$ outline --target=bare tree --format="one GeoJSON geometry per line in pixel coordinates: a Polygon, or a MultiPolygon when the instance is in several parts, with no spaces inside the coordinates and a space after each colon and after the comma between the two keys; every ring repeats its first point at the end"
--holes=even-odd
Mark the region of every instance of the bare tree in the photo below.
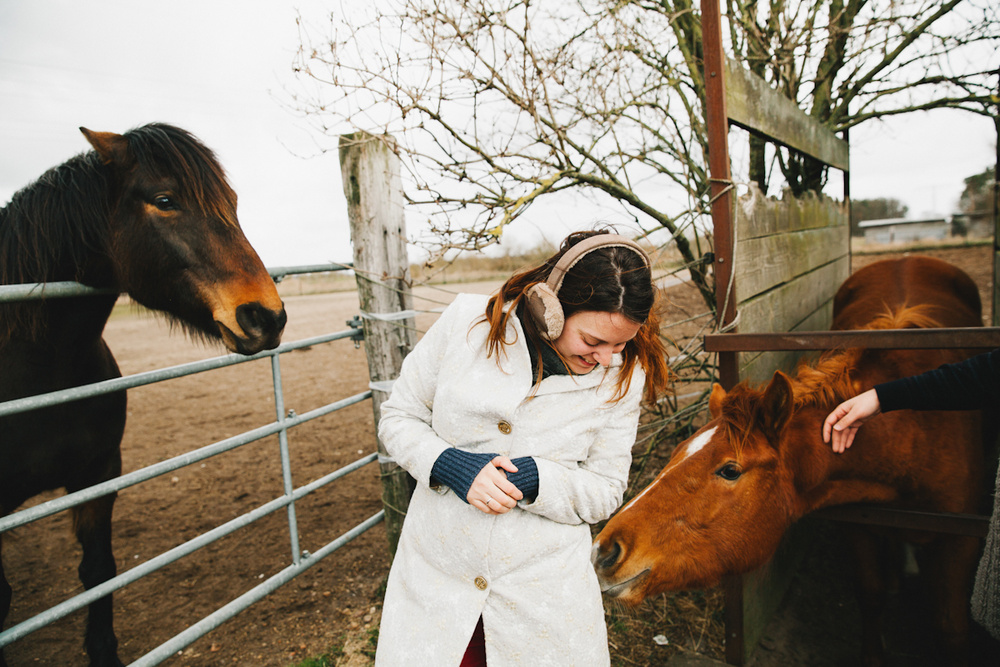
{"type": "Polygon", "coordinates": [[[539,198],[575,188],[619,204],[647,230],[668,229],[707,301],[713,299],[693,224],[706,205],[706,183],[699,103],[670,33],[670,16],[625,3],[616,7],[603,1],[525,2],[401,0],[383,4],[365,24],[338,25],[318,44],[306,34],[298,65],[302,73],[329,85],[316,88],[316,97],[299,100],[328,127],[340,129],[344,123],[376,134],[389,132],[396,138],[411,179],[410,202],[442,214],[429,217],[442,248],[481,248],[500,239],[506,225],[539,198]]]}
{"type": "MultiPolygon", "coordinates": [[[[618,204],[646,231],[668,230],[708,305],[714,301],[698,236],[691,231],[710,206],[704,126],[701,23],[693,0],[381,0],[365,18],[332,19],[329,34],[304,27],[297,68],[315,86],[297,102],[325,130],[392,134],[409,173],[409,202],[427,211],[439,248],[481,248],[500,239],[507,224],[541,198],[572,189],[618,204]]],[[[727,0],[730,49],[736,56],[835,133],[889,115],[944,106],[990,115],[991,72],[1000,42],[1000,22],[995,0],[772,0],[727,0]]],[[[780,148],[774,156],[794,193],[822,189],[827,170],[817,162],[780,148]]],[[[766,154],[762,142],[751,143],[751,179],[767,186],[766,154]]]]}
{"type": "MultiPolygon", "coordinates": [[[[953,108],[991,117],[996,114],[996,93],[997,48],[1000,43],[1000,5],[990,0],[835,0],[803,2],[788,0],[760,4],[757,0],[727,0],[733,49],[752,69],[833,132],[844,132],[857,125],[896,115],[941,108],[953,108]]],[[[786,181],[795,193],[821,190],[826,181],[827,171],[819,162],[789,151],[780,151],[777,156],[786,181]]],[[[759,144],[751,149],[751,179],[765,187],[765,157],[759,144]]]]}

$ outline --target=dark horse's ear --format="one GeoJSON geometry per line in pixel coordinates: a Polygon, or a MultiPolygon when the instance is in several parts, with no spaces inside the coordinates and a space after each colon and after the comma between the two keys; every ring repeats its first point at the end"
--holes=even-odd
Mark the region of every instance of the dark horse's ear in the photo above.
{"type": "Polygon", "coordinates": [[[793,392],[790,380],[787,375],[777,370],[764,391],[760,407],[759,415],[762,427],[777,440],[792,414],[793,406],[793,392]]]}
{"type": "Polygon", "coordinates": [[[721,414],[722,408],[722,404],[727,394],[724,388],[719,383],[713,383],[712,390],[709,399],[709,405],[710,413],[712,418],[718,418],[721,414]]]}
{"type": "Polygon", "coordinates": [[[123,164],[128,154],[128,141],[121,135],[109,132],[95,132],[80,126],[81,131],[91,145],[100,156],[105,164],[123,164]]]}

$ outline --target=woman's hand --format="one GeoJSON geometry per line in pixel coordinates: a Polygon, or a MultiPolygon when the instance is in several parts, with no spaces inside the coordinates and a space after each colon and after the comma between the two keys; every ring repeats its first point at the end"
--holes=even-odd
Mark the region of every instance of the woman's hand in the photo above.
{"type": "Polygon", "coordinates": [[[877,393],[873,388],[840,404],[826,419],[823,425],[823,442],[832,442],[832,448],[834,452],[841,453],[850,447],[860,426],[872,417],[880,413],[880,404],[877,393]]]}
{"type": "Polygon", "coordinates": [[[479,472],[469,489],[467,497],[469,504],[488,514],[503,514],[514,508],[517,502],[523,498],[523,494],[507,479],[505,471],[513,473],[519,470],[507,456],[497,456],[479,472]]]}

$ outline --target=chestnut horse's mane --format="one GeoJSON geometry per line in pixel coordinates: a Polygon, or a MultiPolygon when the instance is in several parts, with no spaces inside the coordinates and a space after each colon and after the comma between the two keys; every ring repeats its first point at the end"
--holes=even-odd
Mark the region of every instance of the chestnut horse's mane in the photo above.
{"type": "MultiPolygon", "coordinates": [[[[811,406],[833,406],[857,394],[859,389],[854,383],[852,376],[866,348],[848,348],[824,353],[817,361],[801,363],[792,381],[795,409],[811,406]]],[[[729,392],[724,403],[722,424],[727,433],[727,438],[737,452],[741,451],[753,428],[763,389],[752,387],[745,383],[740,383],[729,392]]],[[[901,329],[906,328],[934,328],[941,325],[929,315],[930,307],[922,305],[890,310],[876,317],[863,328],[869,330],[901,329]]]]}

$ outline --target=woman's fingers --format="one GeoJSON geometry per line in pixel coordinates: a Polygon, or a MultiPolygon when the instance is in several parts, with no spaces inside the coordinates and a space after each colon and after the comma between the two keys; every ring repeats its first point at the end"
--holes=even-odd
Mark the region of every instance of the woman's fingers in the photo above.
{"type": "Polygon", "coordinates": [[[496,457],[491,463],[487,465],[478,473],[469,490],[467,498],[470,504],[485,512],[493,514],[502,514],[514,508],[523,495],[516,487],[506,479],[506,474],[497,468],[495,462],[504,460],[516,472],[516,467],[505,457],[496,457]]]}
{"type": "Polygon", "coordinates": [[[519,500],[523,499],[523,493],[512,483],[508,480],[504,470],[511,473],[515,473],[519,470],[507,456],[496,456],[491,463],[494,467],[495,475],[491,475],[491,479],[500,491],[513,501],[512,508],[519,500]]]}

